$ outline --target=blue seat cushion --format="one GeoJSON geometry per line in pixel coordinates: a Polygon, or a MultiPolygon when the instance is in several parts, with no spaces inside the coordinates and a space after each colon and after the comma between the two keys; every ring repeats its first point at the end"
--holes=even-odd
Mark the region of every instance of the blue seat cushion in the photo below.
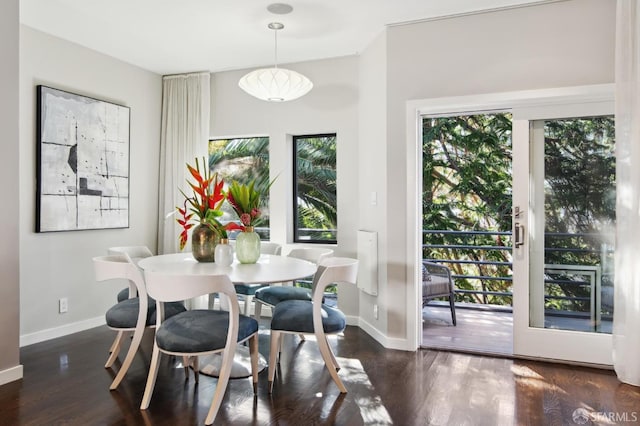
{"type": "Polygon", "coordinates": [[[129,289],[128,287],[123,289],[117,294],[117,302],[121,302],[129,298],[129,289]]]}
{"type": "MultiPolygon", "coordinates": [[[[194,353],[211,351],[221,349],[225,347],[229,321],[229,312],[212,310],[190,310],[174,316],[162,323],[156,333],[156,341],[159,348],[170,352],[194,353]]],[[[238,341],[244,340],[258,331],[258,322],[254,319],[240,314],[238,341]]]]}
{"type": "MultiPolygon", "coordinates": [[[[139,298],[126,299],[110,308],[105,315],[107,326],[114,328],[135,328],[137,321],[139,309],[139,298]]],[[[165,317],[168,318],[186,310],[184,306],[181,302],[172,302],[170,303],[165,303],[165,317]]],[[[156,325],[156,304],[154,299],[148,297],[148,308],[147,313],[146,326],[156,325]]]]}
{"type": "MultiPolygon", "coordinates": [[[[303,333],[314,333],[312,313],[314,307],[311,301],[295,300],[288,300],[277,304],[274,309],[271,324],[271,329],[276,330],[289,331],[303,333]]],[[[325,333],[335,333],[344,330],[346,323],[345,315],[339,310],[322,304],[322,320],[325,333]]]]}
{"type": "Polygon", "coordinates": [[[268,284],[234,284],[235,289],[237,294],[242,295],[249,295],[253,296],[256,292],[258,290],[264,287],[268,287],[268,284]]]}
{"type": "Polygon", "coordinates": [[[307,288],[288,286],[275,286],[259,289],[255,294],[255,298],[268,304],[274,306],[281,302],[289,300],[302,300],[311,301],[312,299],[311,291],[307,288]]]}

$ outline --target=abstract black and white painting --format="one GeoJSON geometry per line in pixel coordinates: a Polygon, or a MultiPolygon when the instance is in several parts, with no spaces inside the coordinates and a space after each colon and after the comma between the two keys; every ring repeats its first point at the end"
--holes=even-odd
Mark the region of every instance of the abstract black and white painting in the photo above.
{"type": "Polygon", "coordinates": [[[37,168],[36,232],[80,230],[129,227],[129,129],[130,111],[128,107],[67,92],[40,85],[37,89],[37,168]]]}

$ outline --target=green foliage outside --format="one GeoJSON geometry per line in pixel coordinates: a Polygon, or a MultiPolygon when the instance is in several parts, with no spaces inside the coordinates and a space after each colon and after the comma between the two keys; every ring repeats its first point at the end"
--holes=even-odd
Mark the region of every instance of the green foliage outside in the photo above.
{"type": "MultiPolygon", "coordinates": [[[[337,241],[337,202],[336,179],[336,135],[326,135],[317,137],[295,137],[296,155],[297,219],[298,240],[303,241],[307,239],[315,241],[333,242],[337,241]]],[[[295,284],[302,287],[311,288],[311,281],[299,281],[295,284]]],[[[333,285],[326,288],[326,293],[337,293],[337,286],[333,285]]]]}
{"type": "MultiPolygon", "coordinates": [[[[423,229],[430,230],[489,232],[494,234],[453,234],[424,232],[423,244],[448,246],[444,248],[424,248],[423,258],[463,261],[449,264],[454,274],[467,276],[456,280],[457,287],[464,290],[511,293],[511,217],[512,183],[511,118],[509,113],[453,117],[427,118],[423,122],[423,229]],[[491,249],[452,247],[458,245],[483,246],[491,249]],[[468,276],[488,276],[508,279],[477,279],[468,276]],[[465,262],[486,260],[489,264],[479,265],[465,262]]],[[[600,265],[604,270],[603,285],[612,285],[612,242],[610,237],[615,221],[615,186],[614,121],[612,117],[589,118],[545,121],[545,203],[546,217],[545,240],[545,263],[560,265],[600,265]]],[[[585,279],[579,274],[568,275],[548,274],[546,279],[558,281],[546,284],[546,294],[561,298],[547,300],[546,308],[588,312],[589,287],[576,283],[585,279]],[[585,297],[585,301],[568,301],[561,297],[585,297]]],[[[457,301],[503,305],[512,305],[511,295],[502,295],[465,293],[457,295],[457,301]]]]}
{"type": "Polygon", "coordinates": [[[336,179],[336,135],[326,135],[317,137],[296,137],[294,141],[296,145],[296,172],[297,198],[297,218],[298,240],[308,239],[331,242],[337,241],[337,202],[336,179]]]}
{"type": "MultiPolygon", "coordinates": [[[[511,118],[509,114],[494,114],[423,119],[423,230],[473,231],[511,231],[511,164],[512,160],[511,141],[511,118]]],[[[422,258],[467,261],[489,261],[497,264],[447,263],[453,274],[471,276],[510,277],[511,247],[510,236],[501,235],[424,233],[423,244],[450,246],[445,248],[424,248],[422,258]],[[483,250],[475,248],[450,247],[466,245],[494,247],[504,247],[506,250],[483,250]]],[[[471,278],[456,279],[457,289],[511,293],[511,280],[483,280],[471,278]]],[[[456,298],[457,302],[485,303],[501,305],[512,305],[511,295],[501,295],[458,293],[456,298]]]]}
{"type": "MultiPolygon", "coordinates": [[[[606,116],[544,121],[545,143],[545,248],[545,264],[553,264],[599,266],[603,269],[602,286],[613,286],[613,236],[615,225],[615,206],[616,200],[615,177],[615,142],[614,138],[615,124],[613,116],[606,116]]],[[[565,274],[551,275],[556,282],[546,284],[546,294],[553,296],[583,298],[582,302],[559,299],[547,300],[546,307],[552,309],[590,312],[590,294],[588,286],[577,284],[589,280],[584,274],[565,274]]]]}

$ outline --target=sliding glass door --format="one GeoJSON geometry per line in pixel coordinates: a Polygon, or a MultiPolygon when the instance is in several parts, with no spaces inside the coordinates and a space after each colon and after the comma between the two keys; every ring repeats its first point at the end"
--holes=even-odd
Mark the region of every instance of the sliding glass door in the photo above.
{"type": "Polygon", "coordinates": [[[513,221],[514,251],[514,354],[598,364],[611,364],[611,331],[613,308],[613,265],[616,191],[615,176],[615,149],[613,102],[597,102],[590,104],[561,105],[514,110],[514,210],[513,221]]]}

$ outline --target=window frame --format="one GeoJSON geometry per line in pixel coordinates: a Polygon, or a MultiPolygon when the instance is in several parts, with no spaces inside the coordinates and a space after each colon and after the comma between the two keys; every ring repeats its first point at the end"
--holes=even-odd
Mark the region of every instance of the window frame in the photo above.
{"type": "MultiPolygon", "coordinates": [[[[337,245],[337,228],[336,231],[336,238],[331,240],[309,239],[301,239],[299,234],[298,223],[298,170],[297,166],[298,158],[297,150],[298,144],[298,140],[315,138],[332,137],[335,139],[336,147],[337,148],[337,132],[332,132],[330,133],[309,134],[297,135],[292,135],[292,154],[293,164],[292,162],[293,174],[292,185],[293,185],[292,208],[293,219],[292,224],[292,236],[294,244],[295,243],[324,244],[337,245]]],[[[337,182],[336,184],[336,197],[337,195],[337,182]]],[[[335,168],[337,169],[337,158],[335,168]]],[[[336,212],[337,210],[337,199],[336,201],[336,212]]]]}

